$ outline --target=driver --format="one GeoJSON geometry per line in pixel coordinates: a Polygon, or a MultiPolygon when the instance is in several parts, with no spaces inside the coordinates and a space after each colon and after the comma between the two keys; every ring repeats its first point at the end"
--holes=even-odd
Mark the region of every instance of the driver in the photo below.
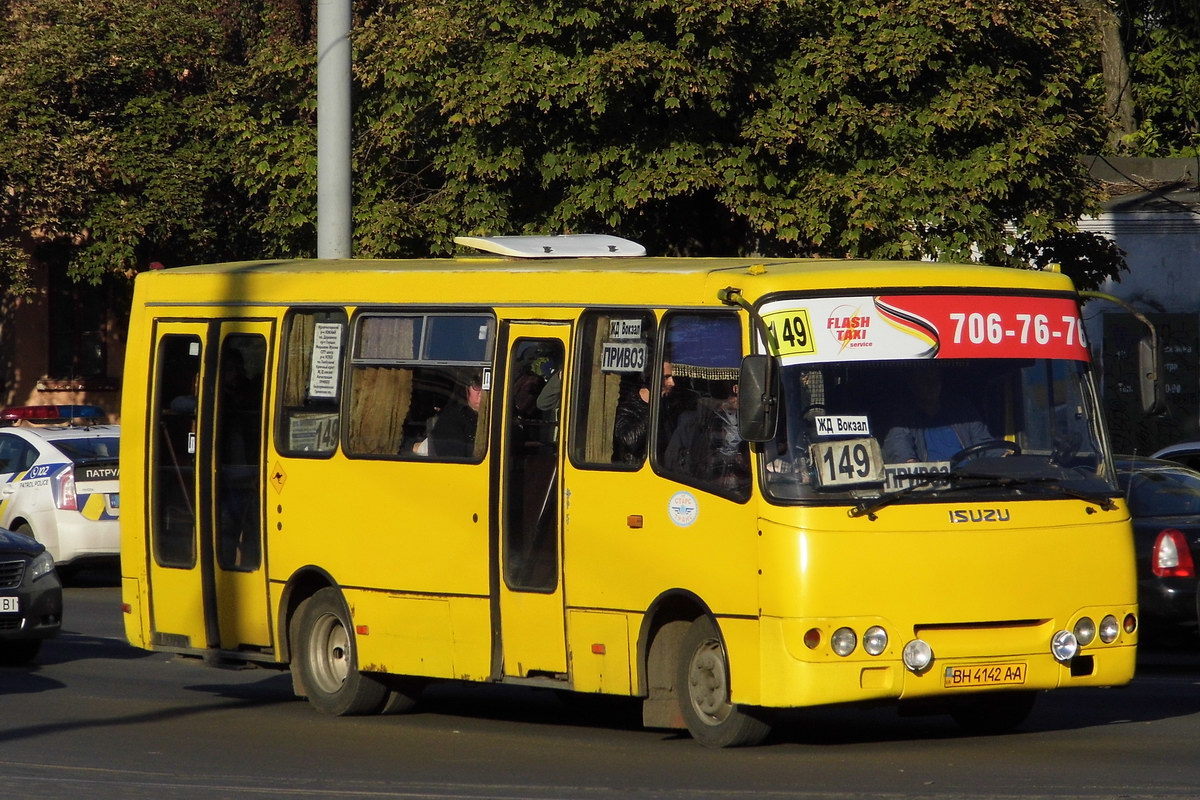
{"type": "Polygon", "coordinates": [[[886,433],[883,444],[884,459],[886,463],[948,461],[967,447],[993,439],[977,410],[966,400],[957,396],[946,397],[943,392],[941,372],[935,365],[926,363],[906,372],[905,380],[910,400],[907,413],[899,424],[892,426],[886,433]]]}

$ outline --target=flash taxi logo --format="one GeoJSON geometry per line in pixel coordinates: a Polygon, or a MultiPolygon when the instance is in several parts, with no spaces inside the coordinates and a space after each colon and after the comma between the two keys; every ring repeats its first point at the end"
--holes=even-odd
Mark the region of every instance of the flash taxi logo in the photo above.
{"type": "Polygon", "coordinates": [[[871,317],[860,313],[862,307],[839,306],[833,310],[826,320],[826,329],[839,344],[842,351],[848,347],[867,347],[872,346],[869,338],[870,333],[871,317]]]}

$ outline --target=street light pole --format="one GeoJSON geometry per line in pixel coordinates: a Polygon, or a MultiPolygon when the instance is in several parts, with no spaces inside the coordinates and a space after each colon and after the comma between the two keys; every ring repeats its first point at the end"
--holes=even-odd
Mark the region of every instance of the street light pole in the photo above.
{"type": "Polygon", "coordinates": [[[351,26],[351,0],[318,0],[317,153],[318,186],[317,233],[317,257],[324,259],[351,258],[352,214],[351,187],[351,51],[349,38],[351,26]]]}

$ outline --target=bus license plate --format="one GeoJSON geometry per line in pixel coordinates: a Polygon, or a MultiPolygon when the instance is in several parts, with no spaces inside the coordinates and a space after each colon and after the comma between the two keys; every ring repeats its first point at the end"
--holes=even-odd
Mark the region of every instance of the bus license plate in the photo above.
{"type": "Polygon", "coordinates": [[[7,596],[5,597],[0,597],[0,613],[19,613],[19,597],[11,596],[7,596]]]}
{"type": "Polygon", "coordinates": [[[1025,683],[1027,668],[1027,664],[1023,662],[1012,663],[950,666],[946,667],[944,675],[944,688],[955,688],[1006,685],[1021,685],[1025,683]]]}

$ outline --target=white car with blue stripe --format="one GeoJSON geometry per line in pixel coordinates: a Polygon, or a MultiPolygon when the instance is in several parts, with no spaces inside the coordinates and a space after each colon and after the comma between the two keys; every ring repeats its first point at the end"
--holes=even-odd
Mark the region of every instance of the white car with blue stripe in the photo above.
{"type": "Polygon", "coordinates": [[[0,428],[0,526],[43,543],[58,565],[70,565],[85,559],[114,558],[119,555],[119,490],[118,485],[119,425],[28,425],[0,428]]]}

